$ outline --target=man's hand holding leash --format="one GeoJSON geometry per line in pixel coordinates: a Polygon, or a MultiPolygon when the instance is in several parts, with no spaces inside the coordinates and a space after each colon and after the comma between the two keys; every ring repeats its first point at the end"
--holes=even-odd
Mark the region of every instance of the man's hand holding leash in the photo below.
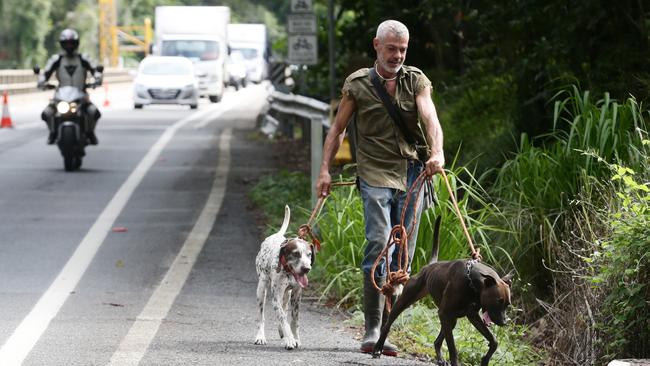
{"type": "Polygon", "coordinates": [[[427,179],[431,179],[434,175],[439,173],[443,170],[444,164],[444,154],[441,152],[432,155],[425,163],[425,170],[427,179]]]}

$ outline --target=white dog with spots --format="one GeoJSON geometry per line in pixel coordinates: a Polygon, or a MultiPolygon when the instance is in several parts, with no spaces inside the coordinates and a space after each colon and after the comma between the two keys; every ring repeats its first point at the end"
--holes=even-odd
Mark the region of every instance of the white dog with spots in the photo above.
{"type": "Polygon", "coordinates": [[[302,295],[302,289],[307,287],[308,283],[307,274],[310,270],[315,258],[314,248],[312,244],[297,237],[289,239],[284,236],[288,227],[290,218],[290,208],[285,205],[285,214],[282,226],[278,232],[268,237],[262,242],[260,250],[256,258],[256,268],[259,278],[257,290],[257,296],[259,327],[255,340],[255,344],[260,345],[266,344],[264,311],[267,289],[271,290],[271,301],[278,318],[279,324],[278,328],[280,337],[284,339],[285,348],[289,350],[300,347],[300,339],[298,325],[300,300],[302,295]],[[289,324],[287,313],[291,313],[291,323],[289,324]]]}

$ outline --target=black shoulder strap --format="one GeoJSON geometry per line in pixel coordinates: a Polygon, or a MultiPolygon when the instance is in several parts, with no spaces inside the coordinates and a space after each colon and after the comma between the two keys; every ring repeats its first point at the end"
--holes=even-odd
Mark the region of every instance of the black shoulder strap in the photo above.
{"type": "Polygon", "coordinates": [[[373,85],[378,95],[382,101],[388,113],[399,129],[402,133],[405,138],[406,142],[412,145],[416,143],[416,140],[412,133],[410,132],[404,123],[397,107],[392,103],[388,94],[384,86],[380,83],[378,75],[375,68],[371,68],[369,72],[370,78],[373,85]]]}

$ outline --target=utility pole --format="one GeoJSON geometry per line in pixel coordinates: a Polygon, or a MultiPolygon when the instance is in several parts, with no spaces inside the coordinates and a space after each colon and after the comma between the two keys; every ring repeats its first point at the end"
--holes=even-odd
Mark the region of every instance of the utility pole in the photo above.
{"type": "Polygon", "coordinates": [[[328,21],[329,25],[328,30],[328,49],[329,63],[329,85],[330,103],[336,98],[335,85],[335,30],[334,7],[334,0],[328,0],[328,21]]]}

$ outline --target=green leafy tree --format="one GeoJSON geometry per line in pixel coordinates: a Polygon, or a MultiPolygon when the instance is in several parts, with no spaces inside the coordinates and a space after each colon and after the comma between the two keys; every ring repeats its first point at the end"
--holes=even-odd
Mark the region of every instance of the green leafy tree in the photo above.
{"type": "Polygon", "coordinates": [[[51,2],[47,0],[37,0],[26,2],[15,0],[3,0],[1,5],[2,11],[2,32],[4,36],[2,38],[2,54],[7,58],[3,63],[10,67],[29,67],[44,61],[46,57],[46,51],[42,41],[49,30],[49,24],[48,20],[51,2]]]}

